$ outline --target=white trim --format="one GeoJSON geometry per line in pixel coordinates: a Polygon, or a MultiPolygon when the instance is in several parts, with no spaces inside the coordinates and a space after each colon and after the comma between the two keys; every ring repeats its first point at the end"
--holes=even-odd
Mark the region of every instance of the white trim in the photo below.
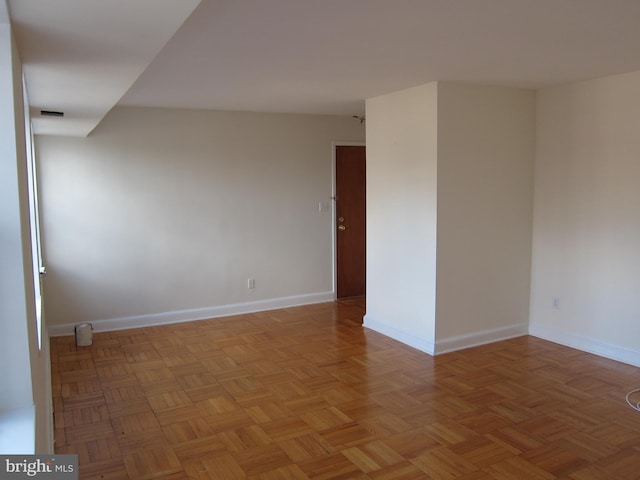
{"type": "Polygon", "coordinates": [[[519,324],[476,332],[447,338],[436,341],[435,354],[437,355],[500,341],[527,335],[528,333],[528,328],[527,324],[519,324]]]}
{"type": "Polygon", "coordinates": [[[332,215],[332,253],[333,285],[334,299],[337,300],[337,254],[336,205],[336,149],[340,146],[362,146],[366,147],[366,142],[338,141],[332,141],[332,152],[331,174],[332,178],[331,193],[332,215]]]}
{"type": "Polygon", "coordinates": [[[370,315],[365,315],[363,322],[363,326],[375,331],[409,346],[417,349],[430,355],[434,355],[434,340],[432,339],[420,337],[412,333],[387,324],[372,318],[370,315]]]}
{"type": "MultiPolygon", "coordinates": [[[[308,294],[270,299],[196,309],[166,312],[161,313],[99,320],[89,320],[85,323],[92,323],[94,332],[103,332],[145,327],[201,320],[276,309],[334,301],[334,292],[321,292],[323,293],[308,294]]],[[[50,336],[64,336],[73,335],[75,324],[64,324],[62,325],[49,325],[48,332],[50,336]]]]}
{"type": "Polygon", "coordinates": [[[467,334],[448,338],[435,341],[432,339],[420,337],[411,332],[403,330],[372,318],[370,315],[365,315],[363,326],[373,330],[433,356],[499,341],[517,337],[523,336],[528,334],[527,324],[514,325],[467,334]]]}
{"type": "MultiPolygon", "coordinates": [[[[45,437],[46,451],[37,452],[43,454],[55,454],[54,415],[54,408],[53,403],[51,366],[50,341],[47,328],[43,332],[43,347],[39,352],[39,356],[44,357],[45,365],[45,399],[44,412],[42,415],[42,420],[39,421],[39,428],[45,432],[41,434],[45,437]]],[[[36,445],[36,448],[42,449],[42,446],[36,445]]]]}
{"type": "Polygon", "coordinates": [[[640,352],[615,345],[610,344],[594,339],[559,330],[551,327],[539,325],[529,325],[529,334],[536,337],[610,359],[638,367],[640,367],[640,352]]]}

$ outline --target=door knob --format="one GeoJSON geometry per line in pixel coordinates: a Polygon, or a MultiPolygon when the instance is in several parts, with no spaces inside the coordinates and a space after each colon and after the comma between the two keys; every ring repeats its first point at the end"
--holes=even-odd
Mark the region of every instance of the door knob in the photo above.
{"type": "Polygon", "coordinates": [[[338,221],[341,223],[343,223],[345,219],[344,220],[344,216],[343,218],[342,216],[338,218],[338,221]]]}
{"type": "Polygon", "coordinates": [[[346,226],[341,224],[341,225],[338,226],[338,228],[341,232],[342,231],[346,230],[346,226]]]}

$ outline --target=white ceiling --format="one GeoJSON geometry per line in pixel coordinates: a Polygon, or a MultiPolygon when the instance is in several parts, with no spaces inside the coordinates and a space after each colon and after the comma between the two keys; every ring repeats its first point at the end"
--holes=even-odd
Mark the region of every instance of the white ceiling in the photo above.
{"type": "MultiPolygon", "coordinates": [[[[61,99],[73,106],[77,116],[103,117],[115,102],[122,105],[304,113],[362,114],[366,98],[437,80],[468,82],[537,88],[640,69],[640,0],[204,0],[169,40],[171,29],[178,28],[197,0],[8,0],[33,106],[37,109],[60,109],[61,99]],[[152,59],[154,47],[161,51],[146,68],[131,57],[152,59]],[[124,71],[129,78],[141,74],[136,81],[116,81],[124,71]],[[78,92],[87,93],[72,102],[78,92]]],[[[72,119],[66,117],[52,120],[62,123],[72,119]]]]}
{"type": "Polygon", "coordinates": [[[35,133],[84,136],[90,133],[135,81],[198,4],[200,0],[8,0],[11,21],[23,67],[35,133]],[[41,117],[40,110],[63,111],[65,116],[61,118],[41,117]]]}

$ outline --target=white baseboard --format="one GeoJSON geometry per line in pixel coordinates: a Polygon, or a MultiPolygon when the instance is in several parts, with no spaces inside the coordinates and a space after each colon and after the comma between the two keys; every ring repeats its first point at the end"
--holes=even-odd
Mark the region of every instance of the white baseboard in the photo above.
{"type": "Polygon", "coordinates": [[[529,335],[590,353],[617,361],[635,366],[640,367],[640,352],[622,347],[610,344],[590,338],[577,335],[546,326],[536,325],[529,325],[529,335]]]}
{"type": "Polygon", "coordinates": [[[379,321],[367,314],[364,318],[363,325],[365,327],[375,331],[409,346],[424,352],[430,355],[434,355],[434,341],[435,340],[418,336],[413,333],[406,331],[379,321]]]}
{"type": "Polygon", "coordinates": [[[526,324],[515,325],[457,336],[435,341],[431,339],[418,336],[411,332],[408,332],[372,318],[366,314],[363,325],[364,326],[407,345],[427,353],[432,356],[481,345],[526,335],[528,334],[528,328],[526,324]]]}
{"type": "Polygon", "coordinates": [[[519,324],[498,328],[485,330],[478,332],[441,339],[436,341],[435,354],[437,355],[500,341],[523,336],[528,334],[528,324],[519,324]]]}
{"type": "MultiPolygon", "coordinates": [[[[145,327],[223,317],[227,316],[271,310],[334,301],[335,297],[333,292],[319,293],[285,297],[203,308],[117,318],[88,321],[92,324],[94,332],[103,332],[145,327]]],[[[73,335],[75,324],[64,324],[62,325],[52,325],[48,327],[49,336],[64,336],[73,335]]]]}

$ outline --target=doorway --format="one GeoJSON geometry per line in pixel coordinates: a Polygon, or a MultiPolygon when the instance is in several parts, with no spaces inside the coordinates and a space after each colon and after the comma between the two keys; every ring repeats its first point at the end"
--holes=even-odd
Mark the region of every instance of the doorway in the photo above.
{"type": "Polygon", "coordinates": [[[336,224],[335,232],[336,256],[336,297],[340,299],[365,296],[366,292],[366,150],[364,145],[335,145],[335,180],[336,188],[335,192],[336,212],[335,218],[336,224]]]}

